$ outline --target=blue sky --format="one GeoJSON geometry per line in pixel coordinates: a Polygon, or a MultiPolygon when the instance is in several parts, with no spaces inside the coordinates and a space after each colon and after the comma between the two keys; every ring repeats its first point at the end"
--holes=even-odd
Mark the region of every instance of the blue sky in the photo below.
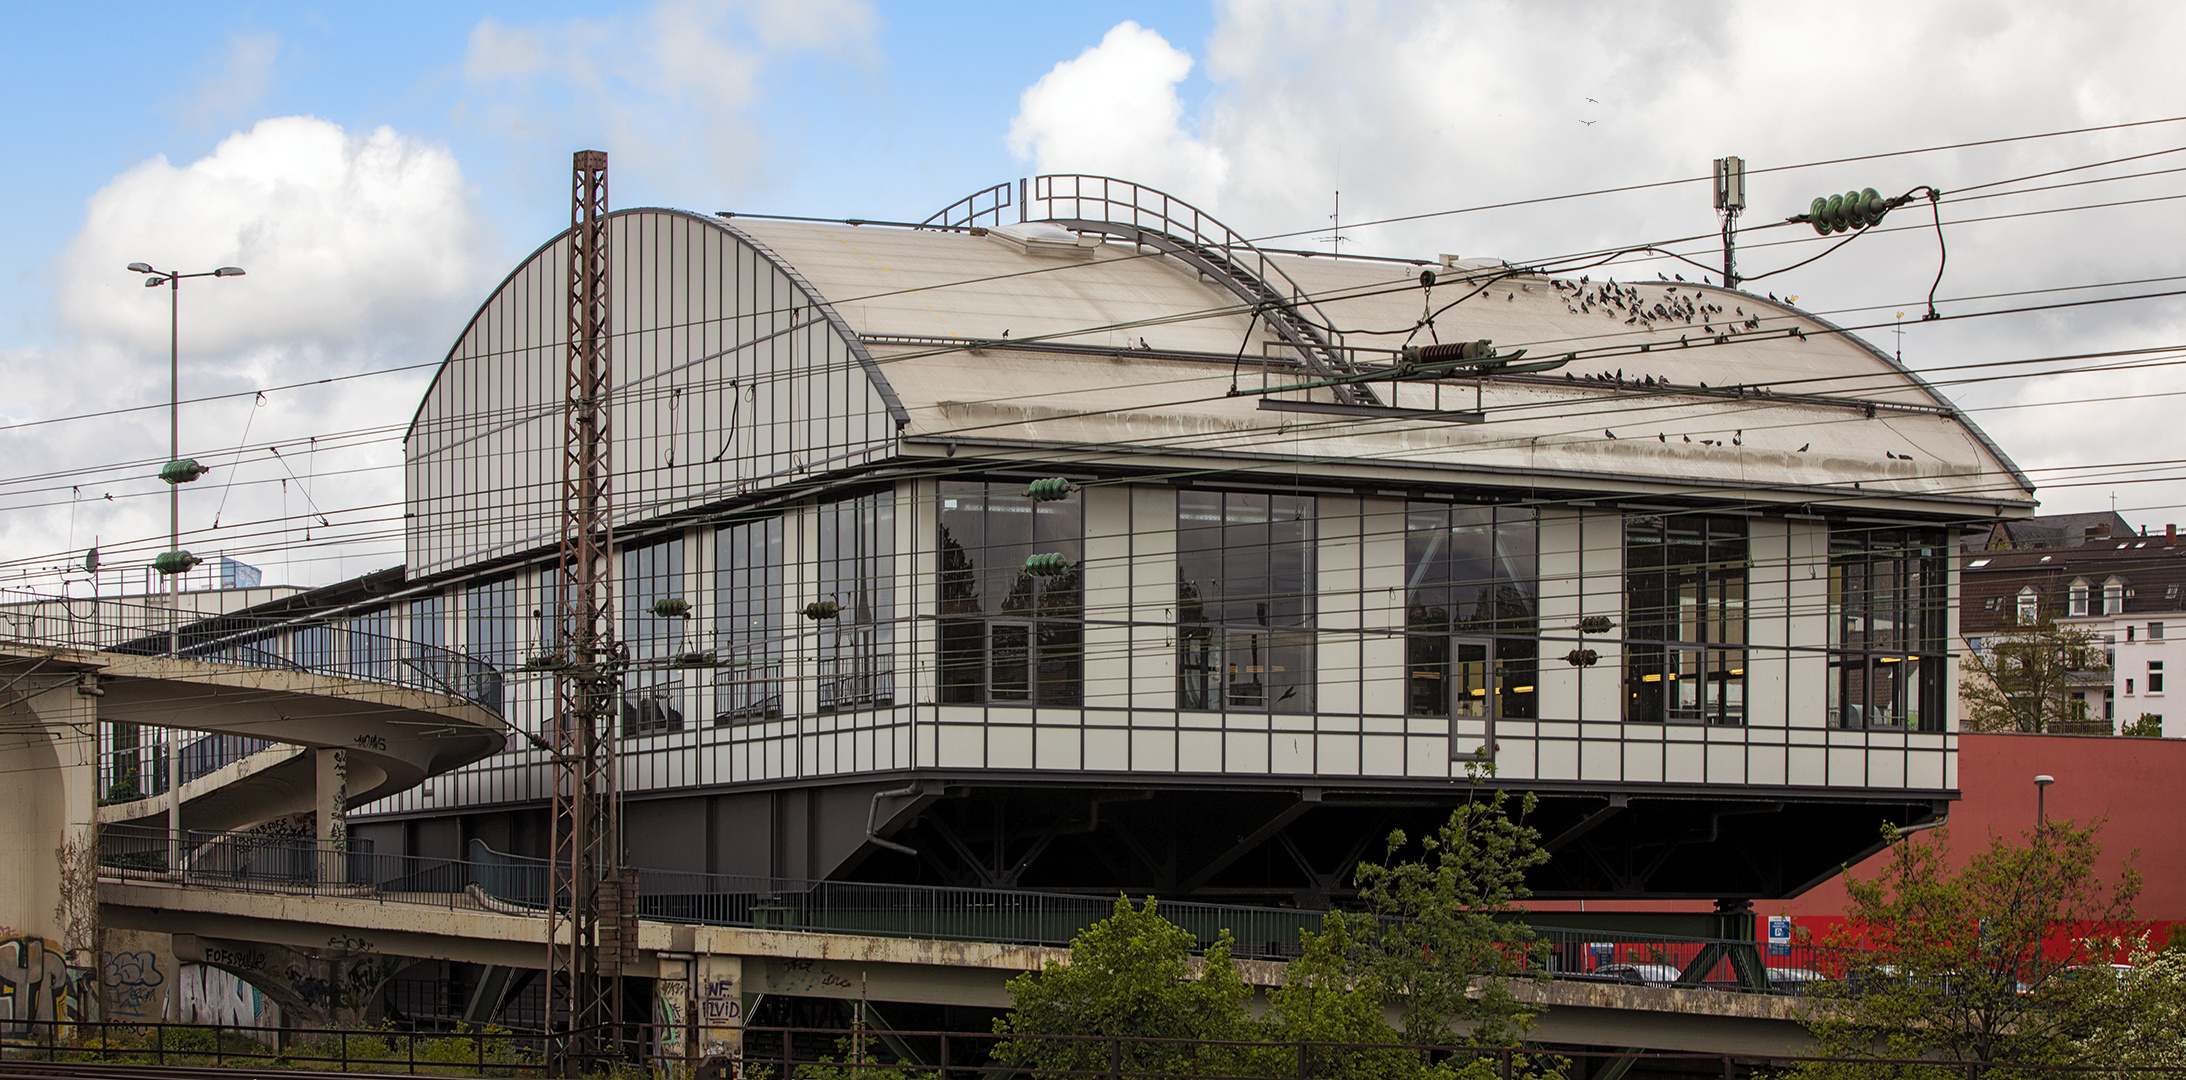
{"type": "MultiPolygon", "coordinates": [[[[31,212],[22,227],[0,231],[0,263],[14,284],[0,305],[3,344],[51,341],[49,261],[83,225],[84,200],[128,168],[158,155],[179,163],[202,157],[234,131],[267,116],[314,115],[353,130],[383,126],[454,149],[469,181],[489,191],[480,203],[512,261],[567,216],[560,185],[570,150],[607,145],[606,126],[577,118],[535,138],[516,138],[481,121],[462,70],[472,34],[484,20],[540,28],[581,21],[612,27],[644,20],[652,4],[387,4],[146,4],[122,10],[94,5],[14,5],[9,22],[16,42],[0,80],[15,108],[7,126],[19,167],[9,187],[31,212]]],[[[878,9],[872,51],[852,57],[800,49],[765,69],[752,115],[773,153],[759,175],[711,185],[699,177],[616,169],[616,203],[879,217],[930,212],[972,190],[1025,172],[1004,144],[1019,94],[1055,64],[1090,46],[1118,22],[1135,18],[1186,47],[1204,40],[1214,13],[1203,5],[922,3],[878,9]]],[[[1196,100],[1209,88],[1197,71],[1180,92],[1196,100]]],[[[750,30],[729,17],[726,33],[750,42],[750,30]]]]}
{"type": "MultiPolygon", "coordinates": [[[[1760,168],[2186,115],[2186,5],[2148,0],[2070,6],[2033,0],[1931,0],[1851,35],[1817,36],[1841,5],[1718,0],[1545,4],[1520,0],[1216,0],[1203,4],[914,4],[872,0],[647,0],[615,5],[27,5],[11,9],[6,133],[18,222],[0,237],[0,445],[0,573],[65,562],[90,542],[148,545],[165,532],[164,417],[158,409],[70,423],[24,423],[166,402],[166,306],[121,268],[136,259],[193,269],[240,262],[250,277],[191,285],[184,301],[184,396],[240,395],[183,409],[186,449],[235,463],[183,500],[193,548],[247,552],[284,580],[322,583],[402,559],[388,507],[400,502],[400,433],[436,360],[498,277],[566,223],[569,152],[609,150],[614,204],[882,219],[923,216],[976,189],[1035,172],[1093,172],[1137,178],[1209,209],[1242,231],[1312,248],[1340,189],[1351,250],[1427,259],[1443,252],[1517,260],[1715,231],[1705,183],[1379,225],[1371,221],[1591,189],[1704,176],[1711,158],[1735,152],[1760,168]],[[251,391],[388,368],[407,371],[254,396],[251,391]]],[[[1940,292],[1953,313],[2026,302],[1975,297],[2185,274],[2186,187],[2164,170],[2186,165],[2186,122],[1755,174],[1749,228],[1803,209],[1812,195],[1855,188],[1944,187],[1952,258],[1940,292]],[[2147,153],[2157,157],[2060,176],[2094,185],[1960,200],[1975,185],[2147,153]]],[[[1904,357],[1915,367],[2186,343],[2186,305],[2174,299],[1919,325],[1918,312],[1937,265],[1932,235],[1883,235],[1763,286],[1851,322],[1908,310],[1904,357]]],[[[2037,470],[2186,455],[2169,367],[1950,387],[2018,463],[2037,470]]],[[[2186,482],[2118,484],[2118,507],[2153,526],[2186,517],[2186,482]]],[[[2114,488],[2060,471],[2038,473],[2049,510],[2102,509],[2114,488]]],[[[1806,258],[1812,244],[1768,248],[1756,233],[1741,262],[1749,275],[1806,258]]],[[[2172,286],[2081,289],[2083,299],[2172,286]]]]}

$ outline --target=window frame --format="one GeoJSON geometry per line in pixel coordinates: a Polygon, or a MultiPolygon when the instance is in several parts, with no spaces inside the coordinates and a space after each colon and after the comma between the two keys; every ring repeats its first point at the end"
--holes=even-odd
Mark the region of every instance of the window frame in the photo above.
{"type": "Polygon", "coordinates": [[[1416,500],[1406,503],[1405,681],[1404,706],[1407,716],[1452,719],[1540,719],[1539,522],[1535,508],[1505,504],[1470,504],[1416,500]],[[1453,670],[1463,647],[1485,644],[1483,692],[1487,709],[1468,715],[1453,700],[1453,670]],[[1469,534],[1484,542],[1477,551],[1460,553],[1460,540],[1469,534]],[[1463,611],[1469,590],[1472,612],[1463,611]]]}
{"type": "Polygon", "coordinates": [[[1311,715],[1318,710],[1317,596],[1319,511],[1317,496],[1213,489],[1180,489],[1176,494],[1177,609],[1177,707],[1185,711],[1311,715]],[[1296,589],[1279,588],[1277,581],[1286,575],[1296,582],[1296,589]],[[1187,512],[1197,514],[1193,520],[1212,524],[1187,525],[1187,512]]]}
{"type": "Polygon", "coordinates": [[[1831,529],[1829,553],[1829,666],[1825,700],[1825,724],[1833,729],[1942,731],[1949,653],[1947,637],[1949,553],[1942,530],[1914,527],[1837,526],[1831,529]]]}
{"type": "Polygon", "coordinates": [[[1739,726],[1745,725],[1750,613],[1751,565],[1750,521],[1742,515],[1680,513],[1628,514],[1624,520],[1625,581],[1623,702],[1625,723],[1739,726]]]}
{"type": "Polygon", "coordinates": [[[1024,480],[940,480],[935,488],[937,562],[936,697],[940,704],[1078,708],[1084,705],[1084,503],[1076,489],[1054,500],[1035,500],[1024,494],[1024,480]],[[1044,578],[1024,572],[1025,559],[1034,554],[1060,554],[1066,567],[1062,574],[1044,578]],[[1016,654],[1017,679],[1005,684],[1005,656],[1016,654]],[[1010,648],[998,642],[1020,638],[1022,643],[1010,648]],[[953,524],[971,541],[955,536],[953,524]]]}
{"type": "Polygon", "coordinates": [[[713,726],[731,726],[779,719],[790,713],[785,678],[787,582],[784,555],[784,520],[779,514],[722,525],[714,530],[715,573],[713,614],[717,667],[713,690],[713,726]]]}

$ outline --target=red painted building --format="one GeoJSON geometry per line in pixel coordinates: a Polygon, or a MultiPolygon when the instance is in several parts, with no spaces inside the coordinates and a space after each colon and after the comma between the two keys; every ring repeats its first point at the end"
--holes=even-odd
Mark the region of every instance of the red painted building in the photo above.
{"type": "MultiPolygon", "coordinates": [[[[2129,857],[2145,879],[2137,910],[2141,919],[2161,924],[2186,922],[2186,777],[2186,740],[2066,735],[1962,734],[1959,738],[1958,777],[1962,798],[1951,807],[1948,828],[1952,847],[1962,857],[1985,845],[1992,834],[2015,835],[2033,829],[2037,812],[2036,775],[2055,777],[2044,798],[2050,818],[2086,822],[2104,818],[2102,875],[2111,879],[2129,857]]],[[[1818,933],[1843,916],[1847,896],[1840,876],[1793,899],[1757,903],[1758,916],[1789,914],[1797,925],[1818,933]]],[[[1705,911],[1709,906],[1691,902],[1594,902],[1583,905],[1586,911],[1705,911]]],[[[1554,925],[1550,912],[1579,910],[1578,903],[1535,904],[1540,924],[1554,925]]],[[[1872,860],[1851,870],[1860,876],[1877,872],[1872,860]]]]}

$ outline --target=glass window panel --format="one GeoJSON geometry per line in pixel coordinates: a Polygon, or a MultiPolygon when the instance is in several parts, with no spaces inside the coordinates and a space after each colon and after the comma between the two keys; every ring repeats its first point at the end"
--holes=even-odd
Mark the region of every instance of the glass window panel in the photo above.
{"type": "Polygon", "coordinates": [[[1431,635],[1412,635],[1407,638],[1407,711],[1411,716],[1445,716],[1449,714],[1449,691],[1448,687],[1450,638],[1445,634],[1438,633],[1431,635]]]}
{"type": "MultiPolygon", "coordinates": [[[[1008,617],[1009,625],[951,621],[941,629],[942,700],[954,703],[1009,702],[1072,706],[1082,703],[1083,524],[1080,499],[1075,492],[1059,500],[1037,501],[1025,495],[1023,482],[943,481],[938,485],[941,604],[943,616],[1008,617]],[[1032,555],[1059,555],[1066,568],[1061,574],[1037,577],[1024,569],[1032,555]]],[[[1211,523],[1219,544],[1219,521],[1211,523]]]]}
{"type": "Polygon", "coordinates": [[[1840,527],[1831,534],[1832,580],[1845,583],[1830,593],[1832,692],[1830,723],[1837,726],[1934,730],[1941,723],[1942,661],[1948,565],[1942,557],[1942,535],[1939,531],[1840,527]]]}
{"type": "Polygon", "coordinates": [[[1307,496],[1186,491],[1179,493],[1179,698],[1182,708],[1311,712],[1315,706],[1315,650],[1312,629],[1315,590],[1315,501],[1307,496]]]}
{"type": "Polygon", "coordinates": [[[783,650],[784,590],[781,518],[771,517],[722,527],[715,532],[715,598],[714,602],[715,724],[729,724],[776,718],[783,716],[783,650]]]}

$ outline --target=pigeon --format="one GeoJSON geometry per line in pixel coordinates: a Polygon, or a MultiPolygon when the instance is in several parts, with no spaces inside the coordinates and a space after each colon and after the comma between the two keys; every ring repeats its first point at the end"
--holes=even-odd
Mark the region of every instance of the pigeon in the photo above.
{"type": "Polygon", "coordinates": [[[1687,443],[1691,443],[1693,441],[1688,434],[1683,437],[1683,441],[1687,443]]]}
{"type": "Polygon", "coordinates": [[[1807,443],[1802,445],[1797,452],[1803,453],[1808,451],[1811,444],[1807,443]]]}
{"type": "Polygon", "coordinates": [[[1586,120],[1580,120],[1582,125],[1591,126],[1598,121],[1586,120]]]}
{"type": "Polygon", "coordinates": [[[1612,431],[1605,429],[1604,432],[1605,437],[1614,440],[1618,438],[1612,431]]]}
{"type": "Polygon", "coordinates": [[[1658,441],[1665,443],[1667,443],[1666,434],[1662,433],[1658,433],[1658,441]]]}
{"type": "Polygon", "coordinates": [[[1139,343],[1141,349],[1150,351],[1151,348],[1144,337],[1142,336],[1139,343]]]}
{"type": "Polygon", "coordinates": [[[1513,302],[1515,299],[1515,294],[1511,293],[1506,295],[1506,302],[1513,302]]]}
{"type": "Polygon", "coordinates": [[[1585,98],[1585,100],[1591,103],[1599,103],[1597,100],[1590,97],[1585,98]]]}
{"type": "Polygon", "coordinates": [[[1575,377],[1572,373],[1566,372],[1564,376],[1567,381],[1576,381],[1575,377]]]}
{"type": "Polygon", "coordinates": [[[1742,446],[1742,439],[1734,437],[1732,441],[1732,445],[1737,446],[1742,446]]]}
{"type": "Polygon", "coordinates": [[[1686,281],[1683,279],[1681,273],[1677,275],[1673,275],[1675,279],[1680,282],[1686,281]]]}
{"type": "Polygon", "coordinates": [[[1010,331],[1007,327],[1002,332],[1002,337],[1006,338],[1010,336],[1010,331]]]}

